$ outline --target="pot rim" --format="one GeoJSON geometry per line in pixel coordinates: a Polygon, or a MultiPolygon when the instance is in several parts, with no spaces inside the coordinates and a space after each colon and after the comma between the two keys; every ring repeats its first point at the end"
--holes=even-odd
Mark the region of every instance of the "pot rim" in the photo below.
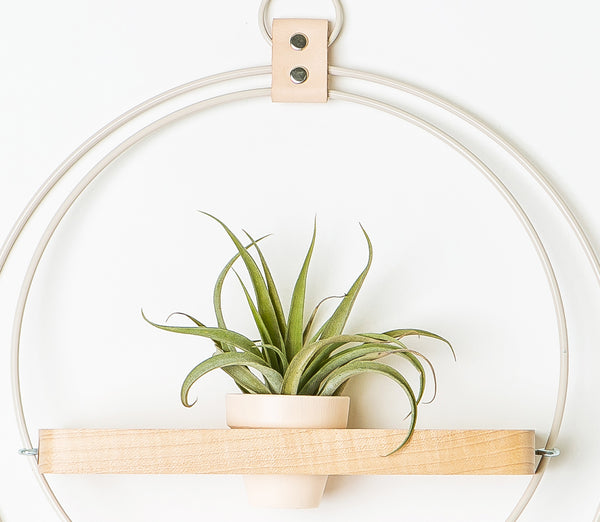
{"type": "Polygon", "coordinates": [[[271,394],[244,394],[238,393],[226,395],[226,413],[227,423],[230,427],[267,428],[347,428],[350,405],[350,397],[346,396],[275,395],[271,394]]]}
{"type": "Polygon", "coordinates": [[[250,398],[252,400],[265,399],[267,400],[277,398],[277,400],[289,399],[290,400],[349,400],[350,396],[346,395],[340,396],[331,396],[309,395],[297,395],[275,394],[257,394],[235,393],[227,393],[226,397],[250,398]]]}

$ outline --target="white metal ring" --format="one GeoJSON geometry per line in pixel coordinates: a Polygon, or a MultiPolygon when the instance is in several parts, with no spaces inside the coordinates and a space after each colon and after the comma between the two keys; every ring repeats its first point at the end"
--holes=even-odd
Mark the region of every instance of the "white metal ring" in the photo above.
{"type": "MultiPolygon", "coordinates": [[[[154,122],[126,140],[102,161],[80,183],[58,211],[40,242],[23,285],[15,319],[12,350],[13,359],[12,374],[15,408],[22,439],[26,447],[31,448],[31,443],[24,415],[21,394],[19,372],[19,349],[23,315],[29,291],[37,266],[54,231],[74,201],[104,167],[139,140],[171,121],[213,105],[260,96],[268,96],[269,89],[257,89],[252,91],[239,91],[193,104],[154,122]]],[[[480,160],[458,142],[423,120],[396,107],[364,97],[332,90],[331,99],[350,101],[379,109],[407,120],[437,136],[460,152],[479,168],[505,197],[530,233],[530,237],[536,246],[552,288],[560,333],[561,349],[561,371],[555,415],[546,446],[551,448],[559,432],[563,414],[567,388],[568,356],[568,344],[562,300],[552,266],[543,246],[526,214],[508,190],[480,160]]],[[[458,116],[489,137],[520,163],[538,182],[562,213],[578,239],[591,264],[600,283],[600,261],[583,228],[564,200],[539,169],[532,164],[522,153],[481,121],[447,101],[421,89],[379,76],[353,70],[331,67],[330,75],[359,79],[373,83],[378,83],[422,98],[458,116]]],[[[97,144],[124,124],[153,107],[181,94],[205,86],[239,78],[266,75],[270,73],[270,66],[233,71],[195,81],[173,89],[144,102],[111,122],[78,148],[50,177],[34,197],[15,225],[0,254],[0,273],[4,269],[6,260],[25,226],[46,196],[75,163],[97,144]]],[[[516,520],[533,495],[550,459],[542,458],[537,471],[522,498],[509,517],[510,521],[516,520]]],[[[32,468],[40,483],[62,520],[70,520],[32,459],[32,468]]]]}
{"type": "MultiPolygon", "coordinates": [[[[259,19],[259,27],[266,41],[272,46],[272,32],[270,29],[271,24],[269,18],[269,7],[272,0],[262,0],[259,10],[258,21],[259,19]]],[[[340,0],[332,0],[335,10],[335,21],[331,32],[329,36],[328,45],[331,46],[337,39],[342,29],[344,21],[344,14],[342,5],[340,0]]]]}

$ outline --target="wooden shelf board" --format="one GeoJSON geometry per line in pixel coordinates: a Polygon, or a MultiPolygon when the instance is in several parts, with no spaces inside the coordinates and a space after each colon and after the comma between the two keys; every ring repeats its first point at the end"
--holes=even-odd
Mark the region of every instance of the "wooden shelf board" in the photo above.
{"type": "Polygon", "coordinates": [[[83,429],[79,430],[40,430],[38,465],[43,474],[305,474],[326,475],[520,475],[533,474],[535,469],[534,431],[526,430],[416,430],[411,442],[400,451],[390,456],[384,456],[398,446],[406,432],[401,430],[371,429],[241,429],[209,430],[110,430],[83,429]]]}

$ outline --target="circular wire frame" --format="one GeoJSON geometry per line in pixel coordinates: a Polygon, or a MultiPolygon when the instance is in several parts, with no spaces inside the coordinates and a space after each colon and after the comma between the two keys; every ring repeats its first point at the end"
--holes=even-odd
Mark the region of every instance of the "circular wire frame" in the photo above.
{"type": "MultiPolygon", "coordinates": [[[[270,96],[270,87],[232,92],[193,103],[156,120],[130,136],[101,159],[79,182],[59,207],[44,232],[33,255],[22,284],[14,319],[11,352],[12,357],[11,374],[14,404],[19,430],[26,455],[34,456],[32,445],[23,409],[19,367],[19,357],[23,319],[31,285],[45,250],[58,226],[72,205],[98,175],[122,154],[149,135],[172,122],[205,109],[237,101],[270,96]]],[[[568,382],[568,339],[565,314],[561,293],[551,261],[533,224],[515,197],[490,168],[466,146],[439,128],[419,117],[398,107],[357,94],[332,90],[329,99],[358,104],[385,112],[402,119],[433,135],[462,155],[488,179],[508,203],[529,235],[544,269],[552,294],[558,327],[560,354],[559,388],[553,421],[545,447],[549,450],[554,447],[563,418],[568,382]]],[[[27,224],[47,196],[61,179],[94,147],[130,121],[169,100],[209,85],[217,85],[232,80],[265,76],[271,74],[271,66],[264,66],[237,70],[204,78],[173,88],[138,105],[106,125],[77,148],[50,176],[33,197],[15,224],[0,252],[0,274],[12,250],[27,224]]],[[[364,72],[330,66],[330,76],[357,79],[386,86],[419,97],[459,117],[490,138],[516,160],[538,183],[559,209],[575,234],[600,284],[600,261],[583,228],[568,205],[542,172],[525,157],[518,149],[476,117],[447,101],[429,92],[408,84],[364,72]]],[[[550,457],[542,456],[535,475],[507,520],[517,520],[533,495],[542,477],[550,457]]],[[[30,458],[32,468],[49,500],[63,521],[71,522],[45,478],[39,471],[36,460],[30,458]]]]}
{"type": "MultiPolygon", "coordinates": [[[[262,0],[259,9],[258,20],[261,33],[269,45],[272,45],[272,32],[269,28],[271,24],[269,18],[269,8],[272,0],[262,0]]],[[[341,33],[344,22],[344,11],[340,0],[332,0],[335,10],[335,21],[328,40],[328,45],[331,46],[337,39],[341,33]]]]}

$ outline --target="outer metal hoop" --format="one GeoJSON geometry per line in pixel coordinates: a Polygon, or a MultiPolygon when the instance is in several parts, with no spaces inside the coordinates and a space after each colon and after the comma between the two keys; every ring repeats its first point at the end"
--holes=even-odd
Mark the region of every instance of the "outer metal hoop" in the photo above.
{"type": "MultiPolygon", "coordinates": [[[[262,0],[259,10],[258,18],[259,22],[259,27],[266,41],[272,46],[272,34],[269,28],[271,25],[268,12],[270,4],[272,0],[262,0]]],[[[332,0],[335,10],[336,15],[334,25],[329,37],[328,44],[330,46],[336,41],[342,29],[344,21],[344,14],[342,5],[340,0],[332,0]]]]}
{"type": "MultiPolygon", "coordinates": [[[[13,397],[23,443],[27,449],[32,447],[23,411],[19,378],[19,352],[22,323],[29,292],[37,267],[54,232],[72,205],[94,179],[126,150],[156,130],[173,121],[206,108],[233,101],[270,95],[269,88],[246,91],[238,91],[189,105],[157,120],[129,137],[100,161],[80,182],[64,201],[52,219],[39,242],[24,280],[15,315],[12,349],[13,360],[12,371],[13,397]]],[[[561,376],[555,415],[546,448],[551,448],[560,428],[567,388],[568,342],[562,299],[551,262],[533,225],[510,191],[476,155],[458,141],[426,121],[399,108],[362,96],[332,91],[331,98],[358,103],[387,112],[406,120],[438,137],[463,155],[486,176],[505,198],[520,219],[535,246],[551,286],[559,327],[561,376]]],[[[15,225],[0,254],[0,273],[9,254],[28,221],[55,184],[93,147],[124,124],[154,107],[185,92],[239,78],[266,75],[270,73],[270,66],[229,72],[195,81],[173,89],[148,100],[113,121],[79,147],[47,180],[15,225]]],[[[469,122],[501,146],[534,176],[563,214],[578,238],[597,276],[600,271],[600,262],[584,231],[571,210],[541,172],[534,166],[515,148],[479,120],[446,101],[418,88],[358,71],[331,68],[330,73],[337,76],[360,79],[390,86],[398,90],[417,95],[442,107],[469,122]]],[[[516,520],[535,491],[549,460],[544,456],[533,479],[508,520],[516,520]]],[[[32,468],[49,499],[63,520],[70,520],[32,458],[32,468]]]]}

